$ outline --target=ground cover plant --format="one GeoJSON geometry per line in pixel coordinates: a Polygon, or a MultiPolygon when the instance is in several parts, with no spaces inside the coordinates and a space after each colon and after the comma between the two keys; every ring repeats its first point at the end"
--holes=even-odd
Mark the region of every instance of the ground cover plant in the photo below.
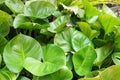
{"type": "Polygon", "coordinates": [[[111,3],[119,6],[120,2],[119,0],[110,1],[106,0],[100,1],[102,0],[44,0],[0,0],[0,80],[120,80],[120,18],[119,13],[115,12],[105,4],[109,4],[111,3]]]}

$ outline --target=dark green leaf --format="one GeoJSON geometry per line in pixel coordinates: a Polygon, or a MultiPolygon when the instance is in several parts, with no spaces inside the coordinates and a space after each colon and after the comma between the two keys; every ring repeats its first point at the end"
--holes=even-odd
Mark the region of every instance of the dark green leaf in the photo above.
{"type": "Polygon", "coordinates": [[[2,54],[5,46],[7,43],[7,41],[4,37],[0,36],[0,54],[2,54]]]}
{"type": "Polygon", "coordinates": [[[113,62],[117,65],[120,65],[120,52],[115,52],[112,54],[112,58],[113,62]]]}

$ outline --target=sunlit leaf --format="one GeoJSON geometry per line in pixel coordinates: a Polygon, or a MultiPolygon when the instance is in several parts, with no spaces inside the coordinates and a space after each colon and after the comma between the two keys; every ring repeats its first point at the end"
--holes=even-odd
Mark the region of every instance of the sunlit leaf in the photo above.
{"type": "Polygon", "coordinates": [[[50,45],[46,45],[48,46],[43,47],[43,55],[42,53],[43,57],[42,58],[43,62],[40,61],[36,59],[30,57],[28,59],[27,57],[24,63],[24,68],[33,74],[37,76],[44,76],[55,72],[62,68],[64,65],[65,67],[66,60],[65,59],[65,55],[64,51],[60,48],[52,44],[50,45]]]}
{"type": "Polygon", "coordinates": [[[41,59],[41,50],[42,52],[40,44],[34,39],[28,36],[21,34],[20,34],[18,35],[8,42],[6,46],[5,47],[3,54],[3,57],[6,65],[8,69],[12,71],[13,72],[17,73],[21,71],[23,69],[23,65],[24,61],[27,57],[31,57],[37,59],[41,59]]]}

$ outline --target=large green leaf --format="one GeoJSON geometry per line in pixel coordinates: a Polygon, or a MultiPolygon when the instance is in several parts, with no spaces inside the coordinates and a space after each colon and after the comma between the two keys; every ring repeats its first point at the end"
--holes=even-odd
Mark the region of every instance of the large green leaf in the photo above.
{"type": "Polygon", "coordinates": [[[101,23],[105,32],[105,34],[107,34],[115,30],[115,26],[119,26],[120,24],[120,19],[119,19],[108,14],[104,14],[100,16],[99,19],[99,20],[101,23]]]}
{"type": "Polygon", "coordinates": [[[27,29],[33,29],[31,30],[36,29],[46,28],[49,27],[49,23],[44,21],[45,20],[40,19],[37,19],[32,22],[32,21],[33,20],[28,17],[24,16],[24,14],[19,14],[19,15],[15,17],[13,24],[14,28],[18,28],[27,29]]]}
{"type": "Polygon", "coordinates": [[[9,26],[9,21],[11,17],[10,15],[5,12],[0,10],[0,16],[1,14],[0,19],[0,36],[4,36],[3,37],[7,35],[9,32],[10,27],[9,26]]]}
{"type": "Polygon", "coordinates": [[[55,45],[51,44],[49,45],[48,45],[44,47],[43,48],[43,55],[42,53],[43,57],[42,59],[43,61],[44,62],[40,62],[39,60],[29,57],[28,59],[27,57],[24,63],[24,68],[33,74],[37,76],[44,76],[52,73],[57,71],[63,67],[64,65],[65,67],[66,60],[64,59],[66,59],[64,51],[60,48],[55,45]]]}
{"type": "Polygon", "coordinates": [[[5,3],[12,12],[13,10],[13,13],[19,13],[23,12],[24,8],[24,3],[20,0],[5,0],[5,3]]]}
{"type": "Polygon", "coordinates": [[[39,18],[45,18],[51,15],[55,10],[55,6],[49,2],[43,1],[33,1],[28,5],[26,5],[24,12],[25,15],[27,16],[39,18]]]}
{"type": "Polygon", "coordinates": [[[76,24],[78,24],[82,32],[91,40],[95,37],[99,35],[100,32],[95,30],[92,30],[89,24],[85,22],[79,22],[76,24]]]}
{"type": "Polygon", "coordinates": [[[119,76],[120,72],[120,66],[114,65],[110,67],[109,67],[102,72],[100,77],[101,77],[102,80],[119,80],[120,78],[120,74],[119,76]]]}
{"type": "Polygon", "coordinates": [[[28,36],[21,34],[18,35],[8,42],[8,43],[5,47],[3,54],[3,56],[5,63],[9,70],[11,70],[11,71],[16,73],[20,72],[23,68],[23,65],[24,61],[27,57],[31,57],[37,59],[41,59],[41,54],[42,52],[40,44],[34,39],[28,36]]]}
{"type": "Polygon", "coordinates": [[[115,52],[112,54],[112,58],[113,62],[117,65],[120,65],[120,52],[115,52]]]}
{"type": "Polygon", "coordinates": [[[75,71],[78,75],[82,76],[87,74],[91,71],[93,64],[93,63],[97,56],[95,51],[93,47],[87,46],[80,49],[80,50],[73,55],[73,62],[75,71]]]}
{"type": "Polygon", "coordinates": [[[34,77],[34,79],[32,80],[72,80],[73,74],[72,76],[72,72],[66,67],[64,67],[59,70],[51,74],[41,77],[34,77]]]}
{"type": "Polygon", "coordinates": [[[50,23],[50,28],[49,26],[48,31],[55,33],[58,32],[62,31],[65,26],[68,21],[69,23],[69,17],[67,16],[61,16],[59,17],[54,21],[50,23]]]}
{"type": "Polygon", "coordinates": [[[72,46],[75,51],[77,51],[82,48],[89,45],[89,46],[94,47],[93,43],[92,43],[88,37],[81,32],[77,31],[75,32],[73,32],[72,41],[72,46]]]}
{"type": "Polygon", "coordinates": [[[73,34],[75,31],[76,30],[72,28],[69,28],[65,29],[65,30],[61,32],[56,34],[54,38],[54,43],[60,47],[65,51],[63,52],[68,52],[73,50],[71,40],[73,36],[73,34]]]}
{"type": "Polygon", "coordinates": [[[7,41],[4,37],[0,36],[0,54],[2,54],[5,46],[7,43],[7,41]]]}

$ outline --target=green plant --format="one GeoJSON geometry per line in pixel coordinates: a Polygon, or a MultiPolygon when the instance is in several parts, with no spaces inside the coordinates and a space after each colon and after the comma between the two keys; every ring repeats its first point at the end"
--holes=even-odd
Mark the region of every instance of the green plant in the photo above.
{"type": "MultiPolygon", "coordinates": [[[[0,80],[117,80],[120,78],[118,73],[120,73],[120,33],[120,19],[110,8],[105,5],[105,3],[109,3],[109,1],[89,0],[32,0],[0,0],[0,80]],[[94,5],[98,5],[103,4],[102,8],[100,7],[94,7],[94,5]]],[[[116,0],[112,3],[116,4],[120,4],[119,0],[116,0]]]]}

